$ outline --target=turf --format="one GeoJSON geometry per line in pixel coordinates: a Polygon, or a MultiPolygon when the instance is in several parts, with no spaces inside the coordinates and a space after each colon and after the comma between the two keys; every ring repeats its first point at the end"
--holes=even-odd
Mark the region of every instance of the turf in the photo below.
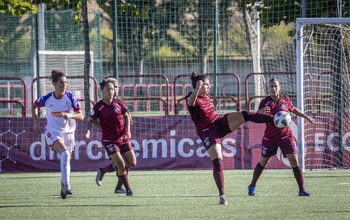
{"type": "Polygon", "coordinates": [[[114,173],[105,174],[102,186],[98,187],[94,181],[96,172],[75,172],[71,174],[71,182],[73,194],[63,201],[60,197],[60,173],[0,174],[0,219],[110,219],[218,219],[350,219],[350,170],[340,170],[309,172],[304,173],[305,188],[313,195],[309,197],[299,197],[297,185],[292,170],[265,170],[258,183],[256,191],[257,196],[251,198],[247,194],[247,187],[251,181],[252,170],[225,170],[225,190],[229,204],[225,206],[218,206],[219,196],[210,170],[186,171],[131,171],[129,179],[135,196],[131,197],[114,193],[116,178],[114,173]]]}

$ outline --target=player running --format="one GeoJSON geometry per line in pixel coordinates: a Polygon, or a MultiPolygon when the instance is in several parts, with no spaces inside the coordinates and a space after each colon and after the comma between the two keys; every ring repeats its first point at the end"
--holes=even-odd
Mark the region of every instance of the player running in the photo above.
{"type": "Polygon", "coordinates": [[[52,72],[51,78],[55,91],[37,99],[33,104],[32,111],[34,122],[34,129],[36,133],[40,134],[37,109],[41,107],[46,107],[47,124],[45,128],[45,135],[47,143],[53,150],[55,152],[60,154],[61,184],[61,198],[66,200],[67,194],[72,194],[70,186],[70,158],[71,154],[74,150],[75,140],[74,135],[76,127],[76,123],[75,120],[83,120],[84,118],[77,100],[71,93],[66,91],[67,79],[61,70],[55,69],[52,72]]]}
{"type": "MultiPolygon", "coordinates": [[[[115,167],[117,166],[113,163],[110,163],[110,164],[97,170],[97,174],[95,180],[97,185],[100,186],[101,186],[104,175],[107,172],[112,172],[116,171],[115,167]]],[[[114,78],[110,77],[105,80],[109,80],[113,81],[114,86],[114,90],[115,94],[114,97],[117,98],[118,96],[119,89],[118,88],[118,80],[117,80],[114,78]]],[[[118,178],[118,182],[117,184],[114,192],[117,194],[118,193],[126,193],[126,192],[122,187],[122,183],[121,179],[118,178]]],[[[124,157],[126,156],[125,153],[122,153],[124,160],[135,160],[135,161],[132,162],[132,164],[136,164],[136,158],[137,157],[130,158],[124,157]]],[[[130,125],[133,125],[133,120],[128,110],[127,113],[129,117],[129,121],[130,125]]],[[[129,166],[126,162],[126,168],[127,174],[125,175],[128,175],[129,171],[129,166]]]]}
{"type": "Polygon", "coordinates": [[[118,177],[125,187],[127,196],[134,196],[133,192],[130,187],[127,175],[127,170],[126,166],[133,167],[136,165],[136,158],[133,150],[129,142],[131,137],[129,116],[127,107],[123,101],[114,97],[115,89],[113,80],[109,79],[104,79],[100,84],[103,95],[103,99],[98,102],[94,107],[87,125],[87,130],[86,137],[90,139],[90,131],[93,124],[102,130],[102,143],[114,164],[116,164],[118,177]],[[96,120],[99,119],[99,122],[96,120]]]}
{"type": "Polygon", "coordinates": [[[223,158],[221,144],[221,138],[234,131],[243,123],[247,121],[250,121],[258,123],[264,123],[268,122],[273,123],[273,116],[260,113],[253,113],[245,111],[241,112],[234,112],[220,116],[216,113],[214,105],[208,96],[210,87],[209,78],[205,75],[201,75],[196,72],[193,72],[191,78],[192,84],[194,91],[185,97],[188,110],[196,127],[197,133],[201,139],[213,163],[213,174],[220,196],[220,205],[228,205],[224,190],[224,180],[222,162],[223,158]]]}
{"type": "MultiPolygon", "coordinates": [[[[294,176],[299,187],[299,196],[312,196],[304,188],[304,182],[302,172],[299,166],[297,151],[295,145],[295,141],[290,127],[288,127],[281,129],[274,126],[273,122],[268,122],[266,126],[265,132],[262,143],[262,150],[260,162],[255,167],[251,183],[248,187],[248,196],[255,196],[255,190],[256,184],[264,169],[270,161],[272,156],[276,155],[278,147],[280,148],[284,156],[287,157],[293,170],[294,176]]],[[[314,125],[315,119],[309,117],[293,106],[289,97],[284,95],[280,95],[280,84],[278,80],[273,78],[269,82],[270,95],[260,102],[258,112],[273,115],[280,111],[289,111],[296,115],[304,118],[314,125]]]]}

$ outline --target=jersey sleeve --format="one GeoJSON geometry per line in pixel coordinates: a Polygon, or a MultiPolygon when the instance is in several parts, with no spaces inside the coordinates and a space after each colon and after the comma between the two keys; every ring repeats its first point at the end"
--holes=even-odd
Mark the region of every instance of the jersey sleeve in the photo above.
{"type": "Polygon", "coordinates": [[[67,92],[67,96],[68,96],[70,100],[72,105],[71,105],[74,111],[75,112],[81,109],[81,108],[78,101],[73,95],[72,93],[67,92]]]}
{"type": "Polygon", "coordinates": [[[52,93],[48,93],[50,94],[41,97],[37,99],[34,103],[38,108],[43,107],[45,107],[46,102],[52,95],[52,93]]]}
{"type": "Polygon", "coordinates": [[[187,107],[190,108],[194,107],[196,105],[197,99],[193,104],[193,106],[189,106],[188,103],[189,100],[192,94],[192,92],[190,92],[186,97],[185,95],[185,99],[184,97],[187,107]]]}
{"type": "Polygon", "coordinates": [[[124,101],[120,99],[119,102],[120,102],[121,110],[122,115],[124,115],[124,114],[129,112],[129,111],[124,101]]]}
{"type": "Polygon", "coordinates": [[[288,104],[289,108],[287,109],[291,112],[293,112],[294,108],[294,106],[289,97],[287,95],[288,104]]]}
{"type": "Polygon", "coordinates": [[[257,111],[258,111],[263,108],[265,107],[266,99],[266,98],[262,100],[259,104],[257,111]]]}

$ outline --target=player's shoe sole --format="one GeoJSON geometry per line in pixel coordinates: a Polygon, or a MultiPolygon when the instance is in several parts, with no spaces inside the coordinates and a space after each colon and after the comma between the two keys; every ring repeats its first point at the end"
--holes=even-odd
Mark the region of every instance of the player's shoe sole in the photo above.
{"type": "Polygon", "coordinates": [[[102,185],[102,182],[104,175],[103,171],[102,173],[102,168],[100,168],[97,170],[97,174],[95,180],[97,185],[100,186],[102,185]]]}
{"type": "Polygon", "coordinates": [[[255,187],[252,187],[250,184],[248,187],[248,195],[251,196],[255,196],[256,195],[255,192],[255,187]]]}
{"type": "Polygon", "coordinates": [[[126,191],[126,196],[134,196],[133,192],[131,189],[129,190],[126,191]]]}
{"type": "Polygon", "coordinates": [[[127,192],[121,187],[116,187],[114,193],[117,194],[123,194],[127,192]]]}
{"type": "Polygon", "coordinates": [[[305,190],[301,190],[300,192],[299,190],[299,196],[310,196],[312,195],[305,190]]]}
{"type": "Polygon", "coordinates": [[[225,195],[221,195],[220,198],[219,206],[220,205],[228,205],[228,203],[225,195]]]}

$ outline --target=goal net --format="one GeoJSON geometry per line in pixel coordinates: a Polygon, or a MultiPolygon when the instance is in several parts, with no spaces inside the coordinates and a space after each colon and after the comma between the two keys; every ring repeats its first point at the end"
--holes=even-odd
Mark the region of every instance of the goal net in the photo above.
{"type": "Polygon", "coordinates": [[[297,92],[298,109],[315,119],[315,124],[310,123],[304,119],[298,117],[298,134],[297,140],[301,147],[300,157],[302,160],[303,169],[323,169],[346,168],[350,168],[350,128],[349,113],[350,109],[349,96],[350,76],[349,78],[350,50],[350,19],[332,18],[334,19],[320,18],[317,19],[310,18],[306,19],[297,19],[297,92]]]}
{"type": "MultiPolygon", "coordinates": [[[[53,86],[50,78],[52,69],[61,69],[67,77],[68,84],[66,90],[72,93],[80,102],[79,102],[83,110],[84,108],[84,61],[85,51],[57,51],[39,50],[39,72],[38,76],[46,78],[37,79],[33,85],[33,100],[36,100],[38,98],[38,94],[41,96],[45,95],[53,91],[53,86]],[[79,78],[68,78],[73,76],[79,78]]],[[[90,58],[91,62],[90,67],[90,76],[94,77],[94,60],[93,53],[94,52],[90,51],[90,58]]],[[[95,83],[90,80],[90,100],[94,100],[93,88],[91,87],[95,83]]],[[[45,116],[45,108],[40,109],[43,116],[45,116]]]]}

